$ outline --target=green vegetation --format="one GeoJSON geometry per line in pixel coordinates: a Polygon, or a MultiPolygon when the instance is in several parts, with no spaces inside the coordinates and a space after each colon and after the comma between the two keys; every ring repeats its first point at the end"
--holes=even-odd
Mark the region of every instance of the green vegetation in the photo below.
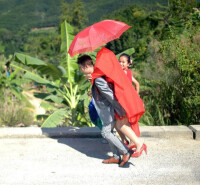
{"type": "Polygon", "coordinates": [[[45,56],[51,57],[50,61],[55,60],[60,60],[57,58],[53,59],[52,56],[58,56],[58,48],[60,47],[59,38],[60,33],[52,33],[50,29],[48,31],[37,36],[33,36],[31,29],[34,28],[40,28],[51,27],[56,27],[60,30],[60,26],[59,22],[61,23],[65,20],[71,24],[74,28],[76,33],[86,26],[98,21],[104,16],[122,8],[127,6],[132,3],[149,5],[148,7],[148,11],[152,11],[155,7],[157,1],[162,4],[166,4],[167,0],[125,0],[121,1],[109,0],[99,0],[95,1],[89,0],[78,0],[74,1],[70,0],[45,0],[41,1],[31,0],[19,0],[21,1],[13,0],[0,0],[0,55],[3,54],[7,57],[15,52],[24,52],[36,57],[46,60],[45,56]],[[43,51],[50,47],[54,48],[52,52],[43,53],[43,51]],[[36,45],[43,48],[36,51],[37,48],[34,48],[36,45]],[[52,38],[46,38],[48,34],[52,38]]]}
{"type": "Polygon", "coordinates": [[[200,120],[200,102],[200,90],[200,74],[199,42],[200,20],[200,10],[191,8],[197,5],[196,1],[190,1],[190,4],[183,0],[178,2],[171,0],[169,7],[161,6],[159,7],[162,9],[151,12],[146,12],[143,8],[133,5],[109,16],[108,18],[120,20],[132,25],[132,28],[123,34],[120,39],[111,42],[107,45],[109,48],[117,53],[129,47],[134,47],[136,51],[133,55],[134,63],[134,68],[139,72],[138,79],[141,85],[141,95],[144,100],[146,112],[140,121],[148,125],[170,125],[183,124],[187,125],[192,124],[198,124],[200,120]]]}
{"type": "Polygon", "coordinates": [[[200,86],[200,56],[199,52],[200,48],[198,43],[199,43],[200,32],[195,32],[191,34],[192,30],[185,30],[182,34],[171,38],[171,39],[162,41],[152,40],[148,46],[148,50],[154,54],[148,57],[148,63],[143,63],[143,68],[141,72],[140,81],[143,86],[143,89],[147,94],[143,96],[144,102],[146,107],[147,114],[143,117],[143,121],[151,125],[175,125],[179,124],[182,125],[198,124],[200,116],[200,96],[199,92],[200,86]]]}
{"type": "Polygon", "coordinates": [[[2,91],[1,89],[1,93],[3,92],[2,96],[0,98],[0,113],[1,111],[0,118],[0,126],[29,126],[35,124],[34,119],[33,112],[31,111],[32,109],[27,106],[25,102],[23,103],[18,99],[13,96],[12,95],[9,91],[2,91]]]}
{"type": "Polygon", "coordinates": [[[77,56],[71,58],[67,52],[72,41],[74,37],[73,35],[73,28],[65,21],[61,26],[61,60],[60,65],[53,64],[49,63],[43,61],[23,54],[17,53],[15,55],[15,61],[17,64],[13,63],[12,66],[19,70],[26,72],[22,78],[32,80],[47,87],[45,91],[36,95],[45,100],[41,105],[48,110],[47,114],[47,118],[42,125],[42,127],[55,127],[59,124],[63,126],[91,126],[90,122],[87,118],[84,107],[84,101],[88,103],[90,98],[86,96],[89,83],[78,90],[78,85],[85,80],[81,74],[76,72],[79,68],[75,61],[77,60],[77,56]],[[64,119],[64,123],[60,123],[63,121],[64,119]],[[28,66],[28,69],[25,67],[28,66]],[[82,99],[82,101],[78,101],[82,99]]]}
{"type": "Polygon", "coordinates": [[[82,1],[80,0],[74,0],[73,4],[71,6],[63,1],[61,3],[61,7],[62,13],[60,19],[61,23],[66,20],[67,20],[68,23],[74,27],[74,34],[76,34],[85,28],[85,24],[88,20],[87,13],[86,13],[84,5],[82,1]]]}
{"type": "MultiPolygon", "coordinates": [[[[139,122],[143,125],[179,125],[200,124],[200,118],[200,43],[200,5],[199,1],[191,0],[172,0],[166,1],[162,0],[158,1],[154,0],[134,0],[134,4],[129,0],[119,1],[109,0],[93,1],[89,0],[63,1],[42,1],[37,3],[32,0],[18,2],[13,0],[4,1],[0,0],[0,55],[2,59],[0,61],[0,68],[1,72],[0,77],[0,109],[1,113],[0,120],[0,125],[7,125],[11,126],[21,123],[28,125],[34,123],[34,119],[27,120],[31,115],[31,111],[27,112],[31,107],[27,100],[22,94],[23,91],[29,89],[32,82],[35,81],[42,90],[38,88],[34,95],[44,101],[40,104],[46,111],[46,115],[38,115],[37,119],[45,119],[42,126],[46,127],[63,126],[93,126],[89,119],[87,107],[89,103],[90,99],[88,92],[90,88],[90,84],[86,82],[79,70],[75,61],[77,56],[72,58],[67,53],[70,43],[76,33],[96,21],[103,19],[112,19],[122,21],[132,26],[120,38],[109,43],[105,46],[119,56],[119,53],[124,52],[130,53],[134,61],[132,67],[137,79],[140,83],[141,97],[144,101],[146,112],[139,122]],[[16,51],[14,59],[8,56],[16,51]],[[11,76],[6,76],[7,70],[11,70],[11,76]],[[3,116],[6,110],[8,113],[8,117],[3,116]],[[16,18],[10,23],[15,13],[16,18]]],[[[95,60],[96,51],[89,53],[95,60]]]]}
{"type": "Polygon", "coordinates": [[[31,105],[28,101],[23,95],[22,93],[22,89],[25,88],[24,85],[28,81],[26,80],[21,78],[22,74],[19,69],[14,71],[10,66],[11,58],[11,57],[7,60],[6,58],[2,57],[0,59],[0,114],[0,126],[15,126],[21,124],[21,126],[28,126],[32,124],[33,124],[34,120],[32,112],[29,111],[33,109],[31,105]]]}
{"type": "MultiPolygon", "coordinates": [[[[45,0],[41,1],[31,0],[19,0],[21,1],[13,0],[0,0],[0,22],[1,28],[5,28],[9,30],[15,30],[25,26],[29,28],[38,27],[44,27],[57,26],[58,24],[61,13],[61,9],[60,5],[64,2],[74,7],[74,11],[80,4],[79,0],[74,1],[70,0],[45,0]]],[[[132,3],[134,3],[146,6],[148,4],[150,9],[158,2],[165,5],[167,4],[167,0],[125,0],[121,1],[111,0],[95,0],[97,1],[89,0],[83,0],[84,6],[89,18],[88,25],[90,25],[95,22],[100,20],[102,16],[109,14],[126,6],[132,3]]]]}

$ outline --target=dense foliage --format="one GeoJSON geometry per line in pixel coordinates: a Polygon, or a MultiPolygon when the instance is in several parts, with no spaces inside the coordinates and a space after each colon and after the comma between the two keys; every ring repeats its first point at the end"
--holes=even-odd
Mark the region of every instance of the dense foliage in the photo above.
{"type": "Polygon", "coordinates": [[[1,58],[0,56],[0,114],[0,126],[14,126],[19,125],[28,126],[34,123],[34,118],[32,110],[33,110],[31,104],[30,104],[22,93],[23,89],[25,90],[24,83],[25,85],[28,81],[21,78],[22,74],[19,70],[14,70],[10,65],[11,58],[7,59],[2,56],[1,58]]]}
{"type": "MultiPolygon", "coordinates": [[[[44,0],[40,1],[34,0],[0,0],[0,28],[5,28],[9,30],[15,30],[25,26],[29,28],[38,27],[44,27],[57,26],[61,12],[60,4],[63,2],[73,6],[74,2],[73,0],[44,0]]],[[[124,7],[132,3],[141,4],[147,4],[151,7],[158,2],[163,4],[167,4],[167,0],[125,0],[121,1],[111,0],[95,0],[97,1],[89,0],[82,0],[85,6],[85,11],[88,13],[89,21],[88,23],[89,25],[99,20],[102,16],[124,7]]],[[[77,6],[73,8],[78,8],[77,6]]]]}
{"type": "Polygon", "coordinates": [[[84,108],[84,101],[88,104],[89,98],[87,95],[88,84],[78,89],[79,83],[86,81],[82,74],[78,73],[78,65],[76,64],[77,56],[71,58],[67,52],[74,36],[73,35],[74,32],[72,27],[65,21],[61,25],[61,48],[60,57],[61,59],[60,64],[54,64],[47,62],[19,53],[15,53],[15,63],[10,64],[16,69],[25,72],[23,78],[27,79],[32,80],[42,85],[46,89],[42,92],[38,92],[34,95],[44,100],[41,104],[47,111],[45,115],[39,115],[46,119],[42,125],[42,127],[55,127],[59,125],[66,126],[91,126],[90,122],[87,117],[88,117],[84,108]]]}
{"type": "Polygon", "coordinates": [[[121,39],[110,42],[107,46],[117,53],[128,47],[134,47],[136,51],[133,55],[134,63],[134,68],[138,71],[139,75],[138,78],[141,85],[141,95],[145,102],[146,112],[141,121],[146,124],[151,125],[198,124],[200,120],[200,86],[199,82],[200,78],[200,56],[199,52],[200,14],[200,10],[191,8],[197,6],[197,1],[192,1],[188,2],[184,0],[177,1],[171,0],[168,7],[158,5],[160,9],[152,12],[148,12],[141,8],[135,5],[124,9],[108,17],[126,22],[132,26],[132,28],[122,35],[121,39]]]}
{"type": "Polygon", "coordinates": [[[44,0],[40,1],[32,0],[5,0],[0,0],[0,55],[3,54],[7,56],[14,53],[15,51],[20,52],[25,52],[35,56],[41,56],[44,50],[48,50],[51,44],[53,47],[52,52],[47,51],[47,55],[51,56],[58,55],[56,48],[60,46],[59,39],[59,33],[52,33],[52,29],[48,30],[47,28],[39,37],[35,37],[33,33],[38,33],[37,31],[33,31],[39,28],[50,27],[54,27],[60,29],[60,25],[65,19],[73,26],[75,26],[75,33],[81,30],[84,26],[93,24],[95,22],[99,21],[101,17],[111,13],[116,10],[118,10],[132,3],[143,4],[148,4],[149,10],[153,10],[154,5],[158,2],[162,4],[166,4],[167,0],[125,0],[121,1],[111,0],[99,0],[95,1],[91,0],[74,0],[76,1],[68,0],[44,0]],[[42,49],[41,51],[40,47],[37,51],[37,55],[33,52],[37,49],[33,47],[36,45],[41,45],[42,49]],[[49,34],[51,38],[45,38],[45,34],[49,34]],[[48,43],[43,44],[43,41],[48,43]],[[35,44],[30,44],[31,41],[35,44]]]}
{"type": "MultiPolygon", "coordinates": [[[[141,89],[140,95],[144,101],[146,112],[139,122],[148,125],[173,125],[182,124],[187,125],[200,123],[200,35],[200,5],[199,1],[193,0],[174,0],[164,1],[146,0],[136,1],[134,0],[135,4],[131,4],[132,1],[128,0],[122,1],[107,0],[95,1],[88,0],[64,1],[44,1],[35,3],[31,0],[26,1],[23,5],[17,6],[15,0],[3,1],[0,0],[0,25],[5,25],[0,27],[0,55],[3,54],[8,58],[9,54],[18,51],[23,53],[16,53],[15,58],[17,64],[12,63],[16,71],[10,78],[7,79],[4,67],[11,60],[2,60],[1,65],[1,72],[0,87],[1,92],[10,94],[20,100],[20,95],[22,91],[22,81],[26,79],[30,79],[47,87],[45,91],[35,95],[49,102],[41,104],[47,111],[46,116],[50,116],[43,125],[47,125],[51,122],[50,126],[55,126],[58,122],[62,122],[64,117],[65,126],[73,125],[82,126],[91,125],[87,116],[88,95],[89,85],[85,82],[81,85],[83,79],[76,65],[70,65],[74,62],[69,63],[69,60],[73,60],[66,54],[69,46],[66,35],[71,34],[71,27],[66,23],[61,25],[65,19],[73,26],[74,30],[73,34],[78,32],[95,21],[102,19],[113,19],[122,21],[132,26],[120,38],[109,43],[105,46],[118,54],[131,48],[132,53],[133,63],[132,70],[140,83],[141,89]],[[36,7],[29,11],[29,16],[37,16],[28,22],[21,17],[22,21],[17,20],[19,17],[26,14],[31,6],[36,7]],[[7,24],[6,19],[11,19],[13,10],[16,10],[20,12],[13,24],[7,24]],[[43,27],[48,25],[48,28],[39,28],[30,29],[33,27],[43,27]],[[10,12],[5,8],[5,4],[10,7],[10,12]],[[54,6],[54,14],[52,8],[46,8],[54,6]],[[77,84],[79,84],[79,88],[77,91],[77,84]],[[12,88],[12,92],[8,90],[12,88]],[[25,76],[22,75],[26,72],[25,76]]],[[[12,99],[7,103],[12,106],[12,99]]],[[[4,106],[7,104],[1,104],[0,109],[4,106]]],[[[95,51],[92,57],[95,58],[95,51]]]]}

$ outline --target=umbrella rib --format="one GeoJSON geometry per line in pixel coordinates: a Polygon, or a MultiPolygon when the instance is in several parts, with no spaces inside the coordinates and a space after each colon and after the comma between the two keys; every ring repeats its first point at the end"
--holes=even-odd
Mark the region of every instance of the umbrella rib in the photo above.
{"type": "MultiPolygon", "coordinates": [[[[98,44],[96,44],[95,46],[92,47],[92,43],[91,40],[92,40],[92,38],[90,38],[90,34],[89,34],[89,42],[90,42],[90,45],[92,50],[95,48],[96,49],[96,46],[98,46],[97,48],[104,44],[107,43],[107,40],[105,40],[98,44]],[[99,45],[99,46],[98,45],[99,45]]],[[[112,35],[112,39],[109,38],[108,40],[113,40],[113,37],[116,38],[115,35],[113,35],[114,34],[108,31],[108,30],[104,30],[112,35]]],[[[95,31],[96,32],[96,30],[94,29],[94,27],[92,26],[92,29],[91,28],[89,32],[93,29],[93,31],[95,31]]]]}
{"type": "MultiPolygon", "coordinates": [[[[90,33],[89,36],[89,40],[92,51],[94,47],[95,49],[95,46],[92,47],[92,38],[90,38],[90,33]]],[[[96,31],[93,26],[93,24],[91,27],[92,29],[91,28],[89,32],[91,32],[91,31],[93,28],[93,32],[94,30],[96,33],[96,31]]]]}
{"type": "MultiPolygon", "coordinates": [[[[99,47],[104,44],[120,37],[115,35],[107,29],[103,30],[110,34],[113,36],[108,39],[103,41],[102,41],[101,45],[99,42],[98,46],[99,44],[98,48],[99,47]]],[[[123,30],[127,28],[123,27],[122,27],[120,31],[117,33],[121,33],[119,34],[120,36],[122,31],[123,33],[123,30]]],[[[89,39],[91,45],[92,47],[90,36],[89,39]]],[[[93,50],[94,47],[95,49],[95,46],[90,48],[93,50]]],[[[94,31],[96,31],[95,28],[94,31]]],[[[93,29],[93,26],[92,27],[93,29]]]]}
{"type": "Polygon", "coordinates": [[[115,35],[108,30],[107,28],[106,31],[112,35],[114,35],[112,36],[116,39],[120,37],[119,36],[115,36],[118,35],[122,36],[120,35],[124,32],[122,31],[127,28],[125,27],[127,26],[123,26],[120,30],[121,31],[116,32],[118,33],[115,35]],[[122,33],[121,33],[121,32],[122,32],[122,33]]]}
{"type": "MultiPolygon", "coordinates": [[[[91,49],[94,49],[92,47],[92,43],[90,38],[90,34],[89,33],[89,41],[90,43],[91,49]]],[[[88,33],[92,32],[90,31],[93,29],[94,31],[95,29],[94,30],[93,25],[90,27],[93,28],[88,31],[90,32],[88,33]]]]}

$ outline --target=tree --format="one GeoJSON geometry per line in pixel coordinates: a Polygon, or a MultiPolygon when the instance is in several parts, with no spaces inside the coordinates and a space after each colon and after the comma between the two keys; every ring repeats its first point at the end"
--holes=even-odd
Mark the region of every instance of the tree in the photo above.
{"type": "Polygon", "coordinates": [[[173,16],[178,17],[182,17],[182,18],[184,17],[189,13],[193,11],[193,8],[197,7],[197,1],[195,0],[169,0],[169,10],[172,15],[173,16]]]}
{"type": "Polygon", "coordinates": [[[75,31],[74,29],[75,34],[76,34],[81,30],[84,28],[85,24],[88,20],[86,12],[84,9],[84,5],[82,1],[80,0],[75,0],[72,6],[72,20],[71,24],[75,27],[75,31]]]}
{"type": "Polygon", "coordinates": [[[87,14],[84,8],[84,3],[80,0],[76,0],[72,2],[74,3],[73,4],[69,4],[63,1],[62,0],[61,5],[62,15],[60,17],[60,22],[63,22],[65,20],[74,27],[74,33],[76,34],[80,31],[85,27],[85,24],[88,20],[87,14]]]}
{"type": "Polygon", "coordinates": [[[134,4],[132,4],[132,5],[126,8],[116,12],[116,13],[107,17],[107,18],[112,19],[118,20],[124,22],[128,24],[133,27],[129,29],[124,33],[122,35],[119,39],[113,41],[107,44],[107,47],[113,51],[114,53],[118,53],[126,49],[134,47],[136,51],[133,56],[136,61],[143,61],[146,59],[147,55],[147,46],[152,36],[153,37],[160,38],[162,35],[163,28],[165,25],[166,13],[168,12],[163,7],[159,8],[162,10],[159,10],[152,12],[145,11],[144,8],[142,8],[134,4]]]}
{"type": "MultiPolygon", "coordinates": [[[[71,23],[72,19],[71,15],[71,11],[70,4],[67,3],[63,0],[61,0],[60,6],[61,10],[60,23],[61,24],[62,23],[66,20],[67,22],[71,23]]],[[[60,27],[60,26],[59,24],[59,29],[60,27]]]]}

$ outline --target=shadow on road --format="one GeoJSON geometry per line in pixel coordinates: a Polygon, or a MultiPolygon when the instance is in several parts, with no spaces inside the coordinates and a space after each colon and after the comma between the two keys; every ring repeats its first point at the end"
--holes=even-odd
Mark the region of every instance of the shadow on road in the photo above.
{"type": "Polygon", "coordinates": [[[95,128],[91,128],[91,133],[88,134],[87,128],[81,128],[81,129],[77,127],[58,127],[56,128],[41,128],[43,134],[49,137],[49,138],[56,139],[58,143],[61,143],[67,145],[76,150],[90,157],[92,157],[102,159],[108,158],[108,153],[110,150],[109,145],[102,141],[106,141],[101,137],[99,130],[95,128]]]}
{"type": "MultiPolygon", "coordinates": [[[[106,159],[110,157],[108,154],[109,151],[110,153],[110,149],[109,144],[103,143],[105,141],[101,138],[64,138],[57,138],[58,143],[61,143],[67,145],[80,152],[88,156],[89,157],[101,159],[106,159]]],[[[134,166],[134,164],[130,162],[128,162],[121,168],[129,168],[130,166],[134,166]]]]}
{"type": "Polygon", "coordinates": [[[102,143],[102,139],[100,138],[53,138],[56,139],[58,143],[61,143],[67,145],[76,150],[90,157],[101,159],[109,158],[108,157],[108,153],[110,150],[109,145],[107,144],[102,143]]]}
{"type": "MultiPolygon", "coordinates": [[[[70,127],[59,127],[57,128],[42,128],[42,133],[50,138],[57,140],[58,143],[64,144],[84,154],[89,157],[101,159],[107,159],[110,157],[107,153],[111,152],[110,147],[106,140],[102,138],[101,137],[99,130],[96,131],[95,127],[90,129],[95,129],[92,133],[89,134],[90,138],[88,138],[88,133],[83,130],[88,128],[86,128],[70,127]]],[[[124,167],[124,168],[128,168],[130,165],[134,165],[132,163],[128,162],[124,167]]]]}

